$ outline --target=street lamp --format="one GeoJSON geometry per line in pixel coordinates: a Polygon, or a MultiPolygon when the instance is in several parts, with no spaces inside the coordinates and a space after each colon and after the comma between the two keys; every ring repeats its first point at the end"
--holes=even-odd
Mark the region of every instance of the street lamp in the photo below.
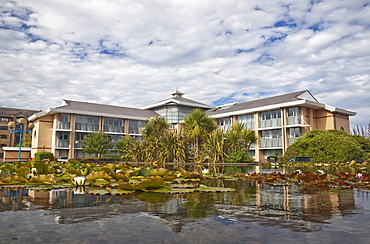
{"type": "Polygon", "coordinates": [[[27,121],[23,118],[17,119],[20,126],[20,129],[18,130],[14,130],[15,126],[15,122],[10,122],[9,121],[8,126],[10,129],[10,134],[12,134],[12,132],[20,132],[19,141],[18,157],[18,161],[21,161],[21,154],[22,140],[23,132],[25,132],[31,134],[32,134],[32,129],[34,128],[34,124],[32,123],[29,124],[28,127],[29,130],[23,130],[23,124],[27,121]]]}

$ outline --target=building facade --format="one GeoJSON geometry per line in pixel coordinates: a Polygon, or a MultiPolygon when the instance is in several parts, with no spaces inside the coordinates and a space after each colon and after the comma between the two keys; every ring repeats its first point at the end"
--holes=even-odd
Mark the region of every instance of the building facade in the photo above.
{"type": "MultiPolygon", "coordinates": [[[[33,114],[40,111],[35,110],[31,110],[14,108],[10,108],[0,107],[0,160],[3,160],[6,153],[5,151],[8,151],[8,155],[7,158],[11,161],[17,160],[17,155],[18,147],[20,136],[19,132],[14,132],[10,133],[10,129],[7,125],[11,122],[14,122],[15,126],[14,130],[19,130],[20,128],[18,121],[21,118],[25,119],[26,123],[22,129],[27,130],[28,126],[31,122],[26,119],[33,114]]],[[[27,148],[22,150],[26,152],[22,154],[22,159],[27,160],[29,159],[30,152],[27,148]]],[[[25,134],[22,135],[25,136],[25,134]]]]}
{"type": "Polygon", "coordinates": [[[217,107],[217,108],[208,111],[208,115],[215,119],[220,128],[227,129],[233,124],[239,122],[244,123],[247,128],[254,131],[258,139],[256,144],[252,146],[250,152],[256,161],[263,161],[269,156],[282,156],[285,150],[298,138],[312,130],[329,130],[331,129],[342,130],[350,134],[349,116],[355,116],[355,112],[320,103],[316,99],[309,91],[296,92],[243,103],[235,103],[217,107]]]}
{"type": "Polygon", "coordinates": [[[141,109],[64,100],[60,106],[36,113],[28,118],[35,124],[32,137],[32,145],[31,156],[40,151],[52,152],[56,158],[61,159],[81,158],[92,156],[82,152],[82,141],[84,136],[94,131],[102,131],[107,133],[115,142],[124,136],[129,135],[139,139],[141,135],[141,129],[149,118],[162,116],[171,126],[174,130],[193,109],[201,109],[214,119],[220,128],[227,130],[232,124],[240,122],[255,132],[258,139],[256,144],[252,146],[250,152],[257,162],[264,160],[269,156],[281,156],[287,148],[298,138],[310,131],[317,129],[321,130],[336,129],[350,133],[349,116],[355,116],[355,112],[330,106],[318,102],[314,96],[308,91],[301,91],[243,103],[235,103],[214,107],[182,97],[184,93],[177,91],[169,98],[141,109]]]}

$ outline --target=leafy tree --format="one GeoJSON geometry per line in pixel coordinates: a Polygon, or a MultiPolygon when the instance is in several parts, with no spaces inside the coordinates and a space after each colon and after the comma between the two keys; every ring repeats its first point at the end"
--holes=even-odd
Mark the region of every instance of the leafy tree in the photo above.
{"type": "Polygon", "coordinates": [[[131,156],[132,149],[135,143],[132,137],[128,136],[124,136],[124,137],[116,142],[115,145],[116,148],[122,156],[122,158],[126,160],[130,160],[131,156]]]}
{"type": "Polygon", "coordinates": [[[298,156],[310,156],[313,161],[340,161],[363,160],[365,157],[365,152],[360,143],[352,136],[342,131],[336,130],[328,130],[326,131],[314,130],[299,138],[291,145],[288,148],[284,156],[280,159],[283,161],[287,161],[298,156]]]}
{"type": "Polygon", "coordinates": [[[188,116],[184,118],[184,132],[186,137],[191,141],[194,152],[194,161],[199,163],[200,159],[200,146],[204,141],[206,136],[213,132],[217,127],[212,118],[206,114],[203,110],[199,109],[194,109],[196,110],[192,110],[188,116]]]}
{"type": "Polygon", "coordinates": [[[85,136],[84,137],[82,143],[82,148],[84,152],[91,154],[96,153],[98,157],[108,152],[112,147],[111,140],[108,136],[108,135],[101,131],[95,131],[85,136]]]}

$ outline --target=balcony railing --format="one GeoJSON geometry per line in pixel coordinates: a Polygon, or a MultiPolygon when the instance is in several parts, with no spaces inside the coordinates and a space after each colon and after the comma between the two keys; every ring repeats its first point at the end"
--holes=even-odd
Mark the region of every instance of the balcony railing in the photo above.
{"type": "Polygon", "coordinates": [[[282,139],[280,138],[274,138],[272,139],[260,139],[260,148],[278,148],[282,147],[282,139]]]}

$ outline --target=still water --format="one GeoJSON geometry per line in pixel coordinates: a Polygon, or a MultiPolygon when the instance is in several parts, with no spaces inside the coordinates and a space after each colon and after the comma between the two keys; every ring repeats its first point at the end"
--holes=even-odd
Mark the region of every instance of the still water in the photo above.
{"type": "Polygon", "coordinates": [[[0,243],[370,243],[370,190],[352,189],[326,189],[302,192],[296,185],[284,186],[271,186],[255,182],[239,180],[208,180],[204,184],[210,186],[234,187],[237,192],[219,193],[162,194],[144,193],[137,193],[133,195],[116,196],[80,194],[73,189],[33,190],[22,188],[0,188],[0,243]]]}

